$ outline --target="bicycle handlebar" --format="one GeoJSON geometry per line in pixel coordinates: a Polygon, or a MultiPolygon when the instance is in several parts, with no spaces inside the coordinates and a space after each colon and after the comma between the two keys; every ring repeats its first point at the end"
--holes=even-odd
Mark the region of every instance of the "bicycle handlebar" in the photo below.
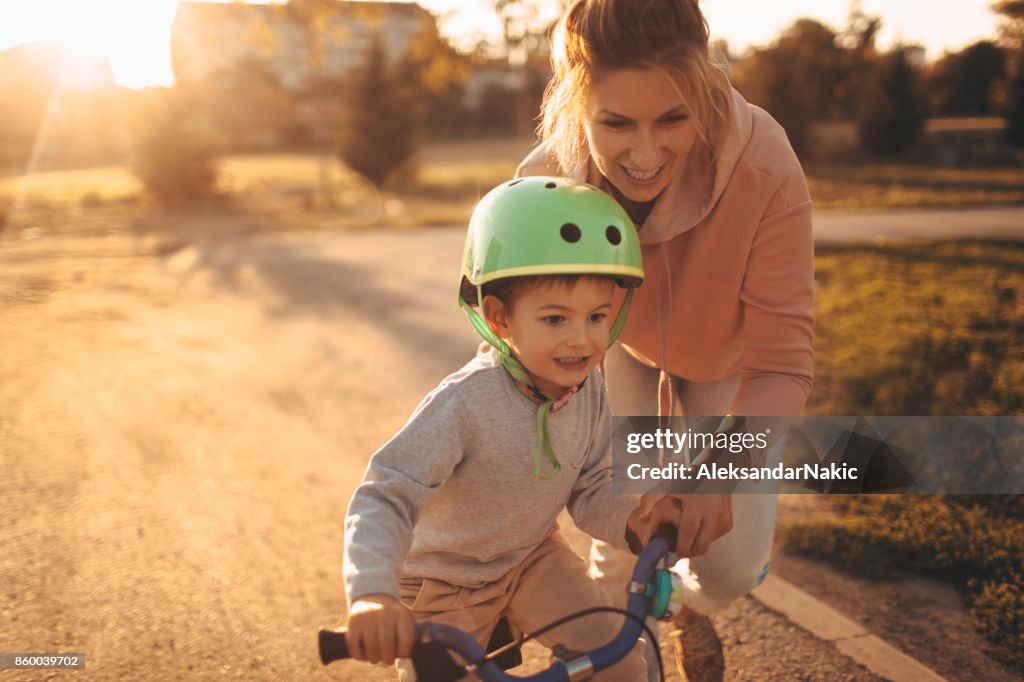
{"type": "MultiPolygon", "coordinates": [[[[467,651],[470,644],[479,648],[477,643],[459,630],[436,624],[418,623],[416,627],[416,638],[411,657],[415,662],[418,678],[425,681],[436,680],[458,680],[466,675],[464,668],[455,661],[449,653],[449,647],[443,643],[446,639],[443,629],[454,629],[454,635],[463,634],[469,641],[459,641],[459,648],[451,647],[461,652],[467,651]]],[[[346,659],[350,657],[347,641],[347,631],[343,628],[331,630],[323,627],[319,633],[319,650],[321,662],[326,665],[334,661],[346,659]]],[[[485,654],[481,647],[480,652],[481,659],[485,654]]]]}
{"type": "MultiPolygon", "coordinates": [[[[674,563],[673,551],[677,533],[676,526],[663,524],[640,553],[634,568],[627,608],[629,614],[619,632],[611,642],[568,662],[557,662],[547,669],[529,677],[515,677],[504,672],[496,661],[487,658],[487,651],[468,634],[457,628],[437,623],[418,623],[412,656],[419,680],[432,682],[453,681],[466,677],[466,669],[451,657],[449,650],[454,651],[475,667],[475,672],[486,682],[567,682],[582,669],[589,668],[595,672],[609,668],[624,657],[633,647],[644,627],[645,619],[651,610],[649,605],[652,601],[667,602],[669,596],[658,592],[667,588],[649,583],[660,562],[674,563]],[[646,589],[633,589],[642,584],[646,589]]],[[[319,652],[323,665],[349,657],[345,629],[323,629],[319,632],[319,652]]],[[[667,610],[662,608],[655,616],[659,617],[667,610]]]]}

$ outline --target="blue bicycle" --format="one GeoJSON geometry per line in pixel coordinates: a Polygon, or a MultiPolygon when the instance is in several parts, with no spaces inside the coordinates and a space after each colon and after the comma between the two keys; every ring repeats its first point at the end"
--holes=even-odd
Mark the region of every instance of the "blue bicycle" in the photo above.
{"type": "MultiPolygon", "coordinates": [[[[626,610],[605,607],[582,610],[552,623],[532,634],[526,635],[488,652],[468,634],[454,627],[432,623],[421,623],[416,626],[417,641],[411,658],[420,682],[455,682],[474,672],[485,682],[569,682],[588,679],[595,673],[610,667],[626,656],[645,630],[654,642],[654,634],[645,622],[648,616],[661,620],[671,620],[681,610],[683,593],[681,577],[670,570],[677,560],[671,549],[675,544],[676,528],[665,523],[652,537],[647,546],[640,551],[627,591],[629,595],[626,610]],[[559,652],[560,647],[554,648],[556,657],[561,658],[544,671],[525,677],[510,675],[504,671],[522,661],[517,652],[524,642],[571,620],[604,611],[616,611],[626,616],[623,626],[613,640],[604,646],[583,653],[559,652]],[[457,652],[467,664],[462,666],[448,652],[457,652]]],[[[319,653],[324,665],[349,657],[345,629],[324,629],[319,632],[319,653]]],[[[659,655],[658,665],[664,681],[664,673],[659,655]]]]}

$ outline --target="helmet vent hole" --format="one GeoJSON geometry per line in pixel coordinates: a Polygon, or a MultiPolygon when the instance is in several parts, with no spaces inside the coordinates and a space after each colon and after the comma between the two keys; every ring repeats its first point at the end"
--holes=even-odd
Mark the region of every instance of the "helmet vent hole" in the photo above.
{"type": "Polygon", "coordinates": [[[508,183],[507,186],[510,187],[520,183],[523,181],[523,178],[519,178],[508,183]]]}
{"type": "Polygon", "coordinates": [[[546,182],[545,187],[549,189],[553,189],[557,187],[557,184],[554,182],[546,182]]]}
{"type": "Polygon", "coordinates": [[[619,245],[622,240],[622,235],[620,230],[615,226],[608,226],[606,230],[606,237],[609,243],[613,245],[619,245]]]}
{"type": "Polygon", "coordinates": [[[576,225],[572,223],[566,223],[561,227],[560,232],[561,237],[568,243],[574,243],[578,242],[582,235],[580,228],[576,225]]]}

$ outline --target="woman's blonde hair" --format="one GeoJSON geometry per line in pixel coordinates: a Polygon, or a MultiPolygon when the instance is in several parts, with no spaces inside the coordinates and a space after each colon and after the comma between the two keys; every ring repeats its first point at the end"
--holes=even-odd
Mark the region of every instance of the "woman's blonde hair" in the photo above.
{"type": "Polygon", "coordinates": [[[701,174],[713,178],[716,134],[728,122],[730,115],[730,86],[724,68],[712,62],[709,50],[709,35],[706,21],[695,0],[573,0],[556,27],[552,39],[552,59],[553,76],[545,91],[539,133],[543,140],[550,140],[563,171],[569,174],[579,172],[587,160],[586,141],[583,123],[586,99],[593,82],[609,71],[627,68],[653,68],[665,72],[684,97],[689,115],[697,130],[697,140],[688,162],[698,164],[701,174]]]}

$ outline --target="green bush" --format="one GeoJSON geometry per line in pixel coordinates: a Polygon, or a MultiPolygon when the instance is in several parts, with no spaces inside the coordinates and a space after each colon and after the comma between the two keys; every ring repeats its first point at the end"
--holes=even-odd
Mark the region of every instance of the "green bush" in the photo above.
{"type": "Polygon", "coordinates": [[[973,614],[979,623],[981,631],[1000,651],[1008,653],[1007,659],[1020,663],[1024,655],[1024,615],[1024,577],[1017,573],[1009,582],[987,582],[973,602],[973,614]]]}
{"type": "Polygon", "coordinates": [[[978,496],[969,499],[944,496],[877,496],[840,498],[837,503],[844,515],[837,518],[793,523],[784,530],[783,546],[789,552],[832,562],[861,576],[878,579],[900,572],[920,573],[947,581],[964,591],[982,631],[993,644],[993,654],[1011,664],[1024,666],[1024,536],[1024,520],[1003,515],[1000,510],[1005,498],[978,496]]]}
{"type": "Polygon", "coordinates": [[[202,132],[196,113],[198,109],[189,96],[181,92],[171,91],[156,104],[150,125],[141,134],[137,142],[135,172],[149,194],[161,205],[178,207],[208,200],[216,195],[219,172],[215,147],[202,132]]]}
{"type": "Polygon", "coordinates": [[[420,121],[421,117],[417,89],[408,64],[390,64],[381,38],[377,36],[370,42],[364,66],[354,73],[349,90],[348,115],[339,133],[338,155],[347,166],[379,187],[406,170],[421,141],[420,121]]]}

